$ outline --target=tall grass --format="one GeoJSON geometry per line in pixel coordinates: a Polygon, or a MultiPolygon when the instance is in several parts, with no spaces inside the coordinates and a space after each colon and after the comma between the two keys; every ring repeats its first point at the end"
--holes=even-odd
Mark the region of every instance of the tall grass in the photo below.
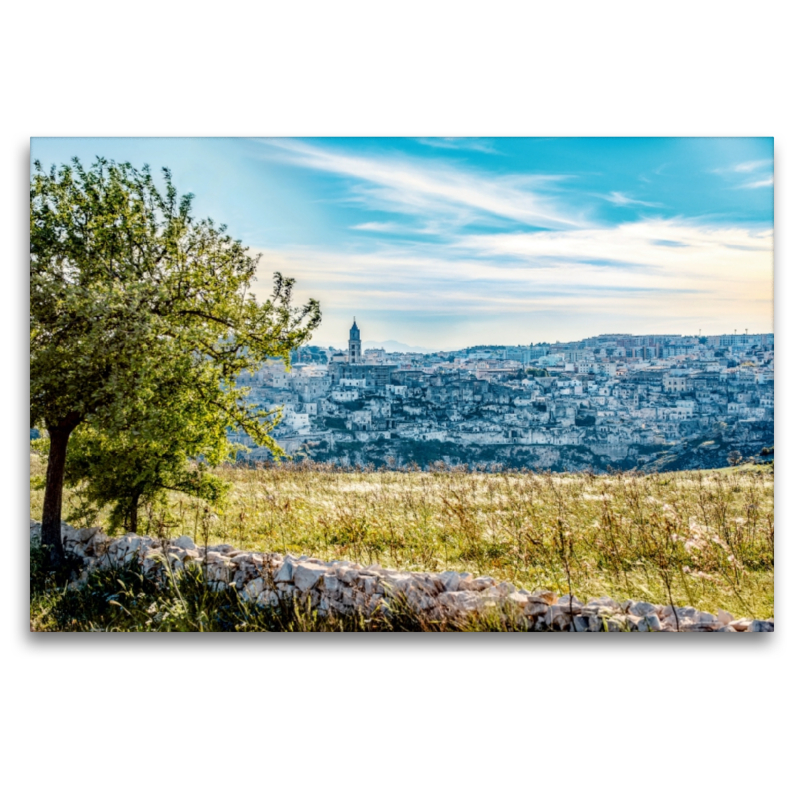
{"type": "MultiPolygon", "coordinates": [[[[477,472],[442,469],[428,471],[346,470],[303,462],[254,468],[226,468],[219,471],[233,486],[225,504],[213,508],[184,497],[172,497],[165,506],[143,509],[139,532],[191,536],[197,541],[228,542],[244,549],[285,552],[420,571],[456,570],[490,575],[530,589],[547,588],[584,599],[593,596],[632,597],[662,604],[690,605],[710,611],[721,607],[737,615],[764,618],[773,617],[774,512],[772,471],[754,468],[645,475],[626,473],[611,476],[538,474],[522,471],[477,472]]],[[[40,518],[42,464],[32,455],[31,515],[40,518]]]]}
{"type": "Polygon", "coordinates": [[[475,612],[459,619],[424,616],[414,612],[401,598],[389,602],[385,613],[370,616],[360,612],[327,617],[299,601],[281,600],[277,606],[262,607],[244,600],[233,586],[216,592],[208,586],[202,567],[193,567],[179,573],[164,585],[158,585],[136,568],[120,568],[93,572],[79,588],[69,583],[71,572],[69,562],[60,572],[53,573],[43,551],[31,550],[31,630],[37,632],[450,632],[526,632],[528,623],[519,615],[507,615],[498,610],[475,612]]]}

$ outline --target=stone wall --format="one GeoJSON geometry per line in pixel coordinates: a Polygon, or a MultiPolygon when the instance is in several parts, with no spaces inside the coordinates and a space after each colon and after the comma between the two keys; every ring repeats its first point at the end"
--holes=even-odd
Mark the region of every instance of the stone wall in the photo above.
{"type": "MultiPolygon", "coordinates": [[[[737,619],[723,610],[714,614],[689,607],[673,607],[632,600],[617,601],[609,597],[593,598],[582,603],[579,599],[544,590],[532,592],[489,577],[449,571],[440,573],[404,572],[373,565],[366,568],[349,561],[324,561],[311,557],[241,551],[229,545],[197,546],[188,535],[169,541],[131,534],[111,539],[99,528],[76,529],[62,522],[62,538],[66,551],[84,563],[79,582],[95,569],[137,565],[155,581],[168,580],[169,570],[180,571],[193,564],[204,569],[208,583],[218,591],[232,584],[244,600],[268,607],[295,600],[322,615],[359,613],[366,616],[388,614],[400,604],[422,617],[458,619],[476,613],[508,615],[536,631],[643,631],[773,632],[774,620],[737,619]]],[[[39,542],[41,525],[32,519],[30,529],[31,545],[39,542]]]]}

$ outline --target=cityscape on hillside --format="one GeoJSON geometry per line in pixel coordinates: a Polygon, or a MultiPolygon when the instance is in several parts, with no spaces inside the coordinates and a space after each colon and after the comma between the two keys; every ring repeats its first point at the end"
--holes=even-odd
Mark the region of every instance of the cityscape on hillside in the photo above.
{"type": "MultiPolygon", "coordinates": [[[[465,465],[477,467],[501,463],[510,467],[560,471],[587,469],[600,472],[626,469],[669,470],[727,465],[742,459],[770,458],[774,440],[774,334],[742,333],[711,336],[604,334],[576,341],[509,346],[484,346],[428,353],[388,353],[382,349],[362,350],[361,332],[354,317],[345,348],[302,347],[293,354],[290,372],[280,360],[268,362],[255,374],[241,375],[239,385],[250,387],[249,401],[265,409],[282,407],[281,421],[272,433],[287,453],[344,466],[465,465]]],[[[245,458],[258,461],[272,457],[243,434],[231,433],[232,440],[249,448],[245,458]]]]}
{"type": "MultiPolygon", "coordinates": [[[[271,304],[277,275],[292,291],[297,313],[318,303],[320,317],[291,356],[290,371],[280,359],[256,364],[237,381],[250,389],[249,402],[264,410],[283,409],[273,435],[288,455],[345,466],[446,464],[565,471],[669,470],[725,467],[737,458],[765,460],[773,446],[774,140],[769,137],[510,137],[452,139],[373,137],[129,139],[39,137],[32,141],[31,158],[47,165],[97,157],[169,167],[179,185],[191,188],[196,219],[225,219],[229,235],[243,243],[253,260],[247,290],[258,304],[271,304]]],[[[245,447],[237,457],[261,462],[273,458],[230,421],[229,439],[245,447]]]]}

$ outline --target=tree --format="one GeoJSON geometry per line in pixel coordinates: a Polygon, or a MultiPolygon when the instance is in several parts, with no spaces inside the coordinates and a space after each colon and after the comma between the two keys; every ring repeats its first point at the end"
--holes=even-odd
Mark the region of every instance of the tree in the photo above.
{"type": "Polygon", "coordinates": [[[137,532],[139,507],[142,503],[158,501],[167,491],[177,491],[212,502],[217,501],[225,494],[226,484],[208,471],[207,464],[216,464],[231,455],[235,449],[214,426],[199,428],[191,424],[195,409],[179,403],[170,403],[168,414],[162,411],[166,403],[154,402],[145,416],[130,410],[122,427],[113,431],[101,431],[88,424],[79,427],[73,435],[66,460],[65,483],[78,487],[82,503],[76,516],[91,514],[106,506],[111,506],[109,525],[112,531],[122,527],[126,531],[137,532]],[[219,448],[222,441],[228,446],[219,448]]]}
{"type": "Polygon", "coordinates": [[[736,450],[732,450],[728,453],[727,460],[730,466],[735,466],[739,465],[742,461],[742,455],[740,451],[736,450]]]}
{"type": "Polygon", "coordinates": [[[48,431],[49,447],[41,538],[55,564],[63,559],[60,531],[62,495],[69,439],[78,426],[90,426],[98,436],[138,438],[137,425],[149,424],[149,437],[155,433],[153,409],[157,403],[162,436],[189,435],[215,458],[227,450],[226,431],[232,425],[249,434],[259,445],[276,448],[268,433],[274,416],[247,403],[247,389],[235,387],[236,376],[244,370],[254,371],[265,358],[281,357],[287,365],[290,352],[309,339],[320,320],[319,304],[313,299],[299,309],[292,305],[293,281],[276,273],[271,297],[260,303],[250,291],[260,260],[210,220],[195,220],[191,215],[192,194],[179,197],[168,169],[163,170],[163,189],[159,189],[149,169],[99,159],[87,170],[76,160],[46,173],[36,161],[31,180],[30,233],[30,271],[31,425],[48,431]]]}

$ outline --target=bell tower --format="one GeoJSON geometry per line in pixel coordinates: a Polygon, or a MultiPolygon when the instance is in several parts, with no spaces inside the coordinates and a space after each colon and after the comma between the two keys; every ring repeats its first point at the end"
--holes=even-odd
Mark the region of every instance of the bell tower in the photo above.
{"type": "Polygon", "coordinates": [[[350,330],[349,340],[348,359],[349,363],[353,364],[361,362],[361,348],[360,331],[354,318],[353,324],[350,330]]]}

